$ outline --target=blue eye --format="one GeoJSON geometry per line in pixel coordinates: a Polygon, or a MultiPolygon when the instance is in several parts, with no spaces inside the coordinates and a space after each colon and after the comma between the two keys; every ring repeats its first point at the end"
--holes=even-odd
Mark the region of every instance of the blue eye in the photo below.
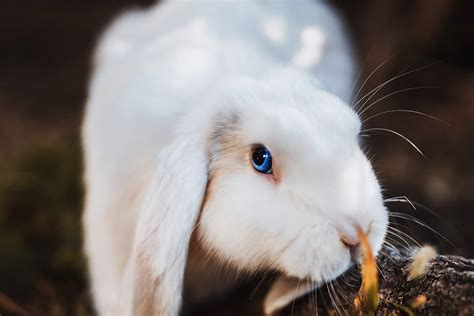
{"type": "Polygon", "coordinates": [[[264,146],[262,145],[256,145],[252,150],[252,158],[251,156],[253,166],[256,170],[262,173],[268,174],[272,173],[272,159],[270,151],[264,146]]]}

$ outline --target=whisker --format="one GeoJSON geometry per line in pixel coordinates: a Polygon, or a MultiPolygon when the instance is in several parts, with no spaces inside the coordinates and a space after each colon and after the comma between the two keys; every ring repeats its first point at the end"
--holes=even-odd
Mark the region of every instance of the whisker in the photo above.
{"type": "Polygon", "coordinates": [[[433,233],[447,242],[452,246],[457,249],[457,247],[446,237],[442,234],[425,223],[419,219],[411,215],[403,213],[395,212],[389,212],[389,217],[399,218],[414,222],[415,223],[429,230],[433,233]]]}
{"type": "Polygon", "coordinates": [[[415,114],[434,120],[439,122],[448,126],[451,126],[448,123],[434,116],[419,111],[402,109],[397,109],[399,110],[389,110],[378,113],[371,116],[363,120],[362,123],[363,124],[372,119],[376,117],[381,116],[386,114],[397,113],[401,112],[402,113],[408,113],[415,114]]]}
{"type": "MultiPolygon", "coordinates": [[[[314,291],[314,295],[316,308],[316,313],[318,316],[318,292],[320,291],[321,287],[322,286],[318,286],[318,288],[314,291]]],[[[325,301],[324,295],[321,295],[322,302],[323,302],[322,306],[327,306],[326,299],[325,301]]],[[[322,278],[323,277],[319,278],[322,279],[322,278]]]]}
{"type": "Polygon", "coordinates": [[[300,283],[301,280],[298,280],[298,282],[294,293],[295,293],[294,297],[293,298],[292,304],[291,311],[290,315],[292,316],[293,314],[296,298],[296,294],[298,290],[300,283]]]}
{"type": "MultiPolygon", "coordinates": [[[[347,292],[343,285],[339,282],[339,279],[335,279],[334,282],[336,282],[336,287],[341,295],[342,293],[342,298],[345,302],[347,304],[350,306],[352,302],[350,300],[351,295],[347,292]]],[[[347,312],[344,307],[342,304],[344,312],[347,314],[347,312]]]]}
{"type": "Polygon", "coordinates": [[[384,199],[384,202],[398,202],[409,203],[413,209],[414,210],[416,210],[416,207],[414,205],[411,201],[407,196],[397,196],[395,197],[384,199]]]}
{"type": "Polygon", "coordinates": [[[332,292],[334,300],[335,305],[334,305],[337,311],[337,314],[342,315],[342,313],[339,308],[338,303],[340,304],[340,301],[339,301],[334,289],[334,287],[331,280],[331,282],[327,283],[329,284],[328,291],[329,289],[331,293],[332,292]]]}
{"type": "MultiPolygon", "coordinates": [[[[357,114],[358,114],[361,109],[362,111],[363,106],[371,99],[381,90],[391,81],[387,80],[373,89],[365,95],[364,96],[364,97],[359,100],[358,99],[357,105],[363,99],[367,98],[367,100],[363,103],[365,104],[358,107],[357,114]]],[[[407,67],[395,75],[392,79],[396,79],[406,71],[409,67],[407,67]]]]}
{"type": "Polygon", "coordinates": [[[358,286],[354,284],[347,281],[346,278],[348,276],[344,275],[342,276],[341,277],[341,282],[342,282],[347,286],[351,288],[358,288],[358,286]]]}
{"type": "Polygon", "coordinates": [[[412,246],[412,244],[411,244],[405,239],[401,236],[396,234],[394,231],[390,230],[388,230],[387,233],[388,234],[391,236],[393,236],[392,240],[398,240],[394,238],[397,238],[402,242],[408,247],[412,246]]]}
{"type": "Polygon", "coordinates": [[[394,253],[395,251],[397,255],[401,255],[400,254],[399,248],[398,248],[394,245],[388,240],[386,239],[388,238],[385,238],[383,244],[387,249],[393,251],[394,253]]]}
{"type": "Polygon", "coordinates": [[[386,280],[386,278],[381,268],[380,267],[380,262],[381,262],[377,257],[377,263],[376,267],[378,271],[378,272],[382,277],[384,280],[385,282],[386,280]]]}
{"type": "Polygon", "coordinates": [[[207,213],[202,213],[195,225],[193,227],[191,231],[191,234],[194,233],[194,232],[198,227],[201,223],[202,221],[205,217],[205,216],[209,216],[209,214],[207,213]]]}
{"type": "Polygon", "coordinates": [[[354,81],[349,94],[346,99],[348,104],[352,104],[353,103],[355,98],[352,97],[355,89],[356,87],[359,82],[360,76],[361,76],[364,69],[369,56],[367,55],[358,72],[358,74],[354,81]]]}
{"type": "Polygon", "coordinates": [[[432,209],[416,201],[408,199],[406,196],[402,196],[398,197],[395,197],[383,200],[386,202],[395,202],[408,203],[414,209],[412,210],[416,210],[419,208],[438,218],[440,217],[439,213],[432,209]]]}
{"type": "Polygon", "coordinates": [[[371,96],[371,97],[375,95],[378,91],[389,83],[395,80],[408,75],[426,68],[436,64],[440,63],[440,61],[436,61],[424,66],[422,66],[407,72],[403,72],[403,71],[392,78],[379,85],[373,89],[363,97],[355,103],[353,107],[355,108],[360,102],[367,97],[373,92],[374,92],[371,96]]]}
{"type": "Polygon", "coordinates": [[[395,261],[386,253],[382,250],[380,250],[380,254],[391,261],[394,265],[395,263],[395,261]]]}
{"type": "Polygon", "coordinates": [[[340,313],[337,306],[336,307],[335,302],[332,295],[330,290],[329,287],[328,283],[324,284],[326,285],[327,290],[331,303],[331,304],[333,307],[334,311],[336,314],[340,314],[340,313]]]}
{"type": "Polygon", "coordinates": [[[394,252],[395,254],[400,256],[401,255],[399,249],[396,247],[389,241],[385,239],[383,243],[383,246],[389,250],[394,252]]]}
{"type": "Polygon", "coordinates": [[[342,297],[347,303],[347,301],[345,298],[344,294],[347,294],[342,286],[340,286],[338,281],[336,279],[331,282],[331,286],[333,287],[333,290],[337,299],[344,314],[347,315],[347,312],[342,301],[340,297],[342,293],[342,297]],[[334,284],[335,281],[338,284],[334,284]],[[337,292],[336,290],[337,288],[337,292]]]}
{"type": "Polygon", "coordinates": [[[394,95],[409,91],[419,90],[423,89],[427,89],[440,88],[437,86],[418,86],[420,87],[415,87],[407,88],[395,91],[388,94],[374,101],[364,108],[364,107],[370,100],[370,98],[365,101],[362,105],[360,111],[358,111],[358,115],[361,116],[374,105],[387,98],[394,95]]]}
{"type": "Polygon", "coordinates": [[[383,131],[391,133],[396,135],[400,137],[410,144],[420,155],[426,159],[426,157],[420,149],[409,139],[405,136],[400,133],[390,129],[384,128],[374,127],[376,128],[371,128],[365,129],[361,132],[379,131],[383,131]]]}
{"type": "MultiPolygon", "coordinates": [[[[353,100],[357,100],[357,98],[364,87],[365,85],[372,76],[382,67],[395,56],[398,52],[399,51],[397,51],[392,54],[386,59],[378,66],[372,71],[362,84],[358,90],[356,94],[353,99],[353,100]]],[[[357,106],[358,102],[357,102],[353,105],[353,109],[354,108],[357,106]]],[[[362,98],[363,99],[365,96],[362,98]]]]}
{"type": "Polygon", "coordinates": [[[318,296],[318,292],[317,289],[314,293],[315,302],[316,310],[316,314],[317,316],[319,312],[318,311],[318,301],[317,294],[318,296]]]}
{"type": "Polygon", "coordinates": [[[404,236],[415,243],[417,246],[421,247],[421,245],[412,237],[406,233],[392,226],[393,227],[389,227],[390,230],[394,230],[393,231],[403,235],[404,236]]]}
{"type": "MultiPolygon", "coordinates": [[[[318,315],[317,297],[317,289],[313,290],[310,297],[311,299],[311,303],[315,311],[316,315],[318,315]]],[[[310,282],[311,281],[307,281],[309,285],[310,282]]]]}
{"type": "Polygon", "coordinates": [[[410,250],[409,245],[404,244],[397,240],[392,238],[387,235],[386,237],[385,237],[387,241],[391,243],[393,247],[393,244],[396,244],[402,248],[403,250],[408,251],[410,250]]]}
{"type": "Polygon", "coordinates": [[[253,298],[257,292],[259,288],[260,288],[267,276],[267,273],[265,273],[259,281],[251,293],[249,297],[249,299],[253,299],[253,298]]]}

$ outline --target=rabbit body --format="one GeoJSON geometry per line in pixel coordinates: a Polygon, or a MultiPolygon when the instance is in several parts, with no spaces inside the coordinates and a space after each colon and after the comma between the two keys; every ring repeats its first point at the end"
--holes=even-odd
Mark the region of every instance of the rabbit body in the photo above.
{"type": "MultiPolygon", "coordinates": [[[[200,174],[201,166],[219,166],[219,162],[212,162],[213,154],[197,154],[210,133],[219,137],[219,132],[195,132],[209,130],[209,118],[213,116],[224,90],[234,96],[234,102],[249,103],[241,112],[250,113],[260,99],[260,93],[265,94],[265,100],[286,103],[293,92],[286,93],[287,87],[304,80],[295,89],[299,91],[321,90],[346,100],[351,94],[354,66],[348,41],[337,15],[324,2],[306,1],[262,1],[171,1],[158,4],[146,10],[129,11],[117,18],[102,36],[96,52],[83,128],[86,195],[84,216],[85,250],[89,263],[92,292],[99,315],[159,314],[172,315],[178,312],[186,259],[187,248],[201,210],[208,200],[217,209],[221,202],[213,200],[220,190],[211,179],[200,174]],[[206,183],[214,183],[213,190],[206,189],[206,183]]],[[[324,130],[334,125],[335,135],[357,134],[358,122],[351,109],[336,98],[309,93],[329,104],[315,115],[321,118],[320,129],[324,130]],[[326,125],[334,117],[345,122],[326,125]],[[351,125],[346,132],[344,125],[351,125]]],[[[231,244],[209,246],[208,253],[223,258],[238,269],[242,262],[248,262],[244,270],[256,270],[267,261],[254,254],[234,260],[232,252],[245,252],[245,238],[241,246],[231,244]]],[[[377,208],[381,208],[379,188],[362,153],[360,159],[373,187],[377,208]]],[[[217,230],[202,237],[210,245],[226,238],[217,230]]],[[[220,219],[209,223],[202,217],[204,230],[219,224],[220,219]]],[[[225,115],[223,129],[234,122],[231,115],[225,115]]],[[[262,113],[278,112],[278,108],[268,106],[262,113]]],[[[282,266],[292,266],[287,261],[299,259],[286,258],[282,266]]],[[[269,262],[269,266],[280,268],[275,263],[269,262]]]]}

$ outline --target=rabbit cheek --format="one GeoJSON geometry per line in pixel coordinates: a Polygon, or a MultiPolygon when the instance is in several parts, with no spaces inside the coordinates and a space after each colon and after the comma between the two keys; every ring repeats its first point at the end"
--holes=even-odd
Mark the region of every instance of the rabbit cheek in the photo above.
{"type": "Polygon", "coordinates": [[[219,256],[206,241],[206,225],[202,222],[207,222],[214,212],[218,212],[218,210],[214,210],[213,201],[217,198],[221,198],[223,193],[219,185],[220,179],[230,177],[234,174],[244,172],[248,168],[248,164],[245,160],[247,147],[242,144],[241,130],[239,125],[240,119],[239,113],[230,109],[220,112],[216,115],[207,140],[208,146],[207,153],[209,164],[207,189],[202,204],[193,240],[194,246],[200,249],[200,255],[204,253],[213,257],[219,256]]]}

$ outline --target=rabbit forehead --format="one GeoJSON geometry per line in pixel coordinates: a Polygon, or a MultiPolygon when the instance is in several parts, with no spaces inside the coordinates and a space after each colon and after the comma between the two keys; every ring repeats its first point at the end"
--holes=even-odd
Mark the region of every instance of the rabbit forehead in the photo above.
{"type": "Polygon", "coordinates": [[[284,104],[265,104],[243,111],[241,121],[242,139],[250,143],[261,143],[267,146],[273,154],[279,156],[280,161],[285,160],[311,163],[321,163],[335,158],[348,159],[358,147],[358,136],[360,125],[358,118],[347,106],[336,103],[327,102],[322,101],[311,106],[307,106],[295,104],[288,105],[284,104]]]}
{"type": "Polygon", "coordinates": [[[308,96],[294,91],[280,92],[277,99],[270,96],[263,89],[259,93],[260,97],[247,94],[229,101],[216,112],[211,121],[211,128],[208,137],[208,152],[211,168],[218,165],[223,166],[219,161],[224,157],[231,157],[237,165],[233,164],[238,170],[242,166],[248,166],[249,152],[251,144],[263,144],[268,147],[273,154],[275,159],[280,165],[294,163],[307,166],[318,164],[335,165],[339,162],[350,159],[358,148],[357,136],[360,128],[360,120],[352,110],[338,99],[324,92],[310,92],[308,96]]]}

